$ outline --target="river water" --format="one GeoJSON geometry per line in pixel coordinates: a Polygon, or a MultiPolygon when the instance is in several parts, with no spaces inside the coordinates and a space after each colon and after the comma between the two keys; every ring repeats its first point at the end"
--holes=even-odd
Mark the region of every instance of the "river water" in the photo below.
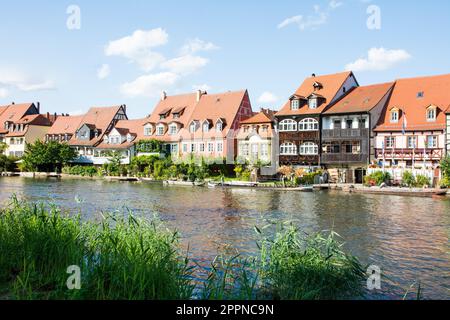
{"type": "MultiPolygon", "coordinates": [[[[171,227],[180,231],[183,245],[190,248],[190,254],[193,259],[205,264],[225,248],[233,248],[244,255],[257,253],[256,241],[258,237],[253,227],[265,225],[267,219],[282,221],[293,220],[306,234],[326,230],[335,230],[345,241],[345,249],[356,256],[365,264],[379,266],[385,276],[381,283],[381,289],[368,293],[368,299],[401,299],[411,285],[420,281],[424,299],[450,299],[450,199],[419,198],[379,195],[349,194],[337,191],[324,191],[309,193],[264,190],[178,187],[164,187],[158,184],[113,182],[84,180],[55,180],[15,178],[0,178],[0,204],[5,204],[14,193],[20,198],[35,201],[53,202],[68,210],[75,211],[80,209],[86,219],[100,219],[100,212],[107,212],[132,210],[136,215],[151,216],[156,214],[171,227]]],[[[416,298],[412,293],[407,298],[416,298]]]]}

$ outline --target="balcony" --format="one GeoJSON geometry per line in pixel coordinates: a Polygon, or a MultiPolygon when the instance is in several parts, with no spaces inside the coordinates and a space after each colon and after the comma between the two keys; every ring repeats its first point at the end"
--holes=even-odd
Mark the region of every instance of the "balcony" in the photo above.
{"type": "Polygon", "coordinates": [[[363,154],[339,153],[333,154],[329,153],[331,154],[322,154],[321,157],[321,162],[325,164],[330,163],[367,163],[368,161],[368,156],[367,154],[363,154]]]}
{"type": "Polygon", "coordinates": [[[340,140],[357,139],[368,139],[369,137],[369,129],[334,129],[332,130],[322,130],[322,138],[325,139],[331,140],[336,139],[340,140]]]}
{"type": "MultiPolygon", "coordinates": [[[[418,161],[430,160],[439,161],[441,160],[444,154],[444,149],[425,149],[425,153],[423,149],[384,149],[384,159],[389,160],[391,159],[403,161],[411,160],[418,161]]],[[[376,156],[379,160],[383,159],[383,149],[376,149],[376,156]]]]}

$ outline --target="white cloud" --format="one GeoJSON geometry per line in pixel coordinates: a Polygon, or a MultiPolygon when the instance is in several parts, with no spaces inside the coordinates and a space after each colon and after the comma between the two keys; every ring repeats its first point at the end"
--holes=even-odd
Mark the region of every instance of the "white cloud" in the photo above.
{"type": "Polygon", "coordinates": [[[280,29],[284,28],[292,24],[295,24],[302,31],[309,29],[315,30],[320,26],[326,24],[328,20],[330,13],[339,7],[343,5],[343,3],[335,0],[331,0],[328,4],[327,8],[323,11],[319,5],[314,5],[314,14],[306,16],[302,15],[296,15],[288,18],[282,21],[277,27],[280,29]]]}
{"type": "Polygon", "coordinates": [[[200,85],[195,85],[192,87],[194,91],[200,90],[203,91],[210,91],[212,89],[211,86],[210,86],[206,84],[202,84],[200,85]]]}
{"type": "Polygon", "coordinates": [[[98,79],[102,80],[107,78],[110,74],[111,73],[111,69],[109,65],[107,64],[103,64],[97,71],[97,75],[98,79]]]}
{"type": "Polygon", "coordinates": [[[186,44],[180,49],[181,55],[187,55],[202,51],[208,51],[217,50],[220,48],[211,42],[206,42],[197,38],[195,39],[188,40],[186,44]]]}
{"type": "Polygon", "coordinates": [[[391,50],[383,48],[371,48],[368,52],[367,58],[361,58],[351,63],[347,64],[345,68],[346,70],[361,71],[382,71],[391,68],[397,64],[405,61],[410,59],[411,55],[407,51],[400,49],[395,50],[391,50]]]}
{"type": "Polygon", "coordinates": [[[186,75],[193,73],[199,69],[203,68],[205,66],[209,63],[208,59],[202,57],[190,55],[186,55],[180,57],[169,60],[161,64],[161,67],[170,71],[177,74],[186,75]]]}
{"type": "Polygon", "coordinates": [[[0,98],[5,98],[9,96],[9,91],[5,88],[0,88],[0,98]]]}
{"type": "Polygon", "coordinates": [[[151,97],[156,97],[160,95],[161,91],[166,90],[176,84],[179,80],[180,76],[174,73],[170,72],[163,72],[155,74],[144,75],[131,82],[123,84],[120,88],[121,93],[129,97],[136,97],[140,96],[151,97]]]}
{"type": "Polygon", "coordinates": [[[116,40],[110,42],[105,48],[105,55],[110,56],[121,56],[127,58],[132,62],[136,63],[145,71],[150,71],[157,67],[162,62],[165,60],[164,56],[158,53],[153,52],[151,49],[162,46],[168,43],[168,35],[166,31],[161,28],[147,30],[149,31],[139,30],[134,31],[132,35],[116,40]]]}
{"type": "Polygon", "coordinates": [[[266,91],[259,97],[258,102],[264,104],[272,104],[278,101],[279,100],[277,96],[271,92],[266,91]]]}
{"type": "Polygon", "coordinates": [[[7,68],[0,68],[0,85],[6,89],[8,87],[14,88],[25,92],[38,91],[51,90],[55,90],[55,85],[53,81],[49,80],[38,79],[21,71],[17,69],[7,68]]]}

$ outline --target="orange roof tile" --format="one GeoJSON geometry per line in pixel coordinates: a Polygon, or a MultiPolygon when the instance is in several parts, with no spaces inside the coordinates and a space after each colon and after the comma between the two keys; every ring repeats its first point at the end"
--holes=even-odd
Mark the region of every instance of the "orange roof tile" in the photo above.
{"type": "Polygon", "coordinates": [[[387,83],[358,87],[354,88],[346,95],[334,104],[327,109],[323,114],[338,114],[353,113],[368,112],[374,108],[386,95],[393,86],[394,82],[387,83]]]}
{"type": "Polygon", "coordinates": [[[417,130],[441,130],[445,128],[445,111],[450,104],[450,74],[443,75],[403,79],[397,80],[390,99],[387,108],[382,116],[376,131],[401,131],[406,120],[406,131],[417,130]],[[426,110],[431,105],[436,106],[438,110],[436,121],[432,122],[426,120],[426,110]],[[390,123],[390,112],[393,108],[397,108],[401,111],[398,123],[390,123]]]}
{"type": "Polygon", "coordinates": [[[325,102],[316,109],[309,109],[307,105],[302,107],[298,110],[291,110],[290,100],[286,103],[276,115],[279,116],[287,115],[318,114],[322,113],[338,92],[348,78],[352,75],[352,71],[320,76],[314,76],[307,78],[297,90],[294,95],[304,97],[308,97],[312,94],[320,95],[325,98],[325,102]],[[315,89],[314,84],[317,82],[322,86],[315,89]]]}
{"type": "Polygon", "coordinates": [[[256,114],[252,117],[248,119],[241,122],[241,124],[249,124],[268,123],[272,123],[274,120],[274,112],[271,110],[265,110],[256,114]]]}
{"type": "Polygon", "coordinates": [[[69,134],[73,135],[79,127],[82,120],[84,116],[82,115],[78,115],[80,116],[62,116],[58,117],[52,126],[47,133],[47,134],[52,135],[62,135],[69,134]]]}
{"type": "Polygon", "coordinates": [[[32,103],[25,103],[21,104],[15,104],[7,106],[0,115],[0,124],[3,128],[3,124],[7,121],[11,122],[16,123],[24,117],[24,116],[34,104],[32,103]]]}

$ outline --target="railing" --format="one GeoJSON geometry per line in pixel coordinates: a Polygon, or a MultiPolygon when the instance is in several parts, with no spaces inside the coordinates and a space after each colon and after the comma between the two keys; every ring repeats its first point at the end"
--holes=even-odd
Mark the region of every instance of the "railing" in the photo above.
{"type": "MultiPolygon", "coordinates": [[[[417,161],[430,160],[440,160],[443,156],[443,149],[425,149],[425,155],[423,149],[384,149],[384,158],[388,160],[392,159],[399,160],[413,160],[417,161]]],[[[376,156],[379,160],[383,158],[383,149],[376,149],[376,156]]]]}
{"type": "Polygon", "coordinates": [[[366,154],[350,154],[341,153],[337,154],[322,154],[321,157],[321,162],[326,164],[327,163],[342,163],[349,162],[362,163],[366,163],[368,160],[368,155],[366,154]]]}
{"type": "Polygon", "coordinates": [[[355,139],[365,139],[369,137],[369,129],[335,129],[331,130],[322,130],[322,138],[327,139],[350,139],[348,138],[355,139]]]}

